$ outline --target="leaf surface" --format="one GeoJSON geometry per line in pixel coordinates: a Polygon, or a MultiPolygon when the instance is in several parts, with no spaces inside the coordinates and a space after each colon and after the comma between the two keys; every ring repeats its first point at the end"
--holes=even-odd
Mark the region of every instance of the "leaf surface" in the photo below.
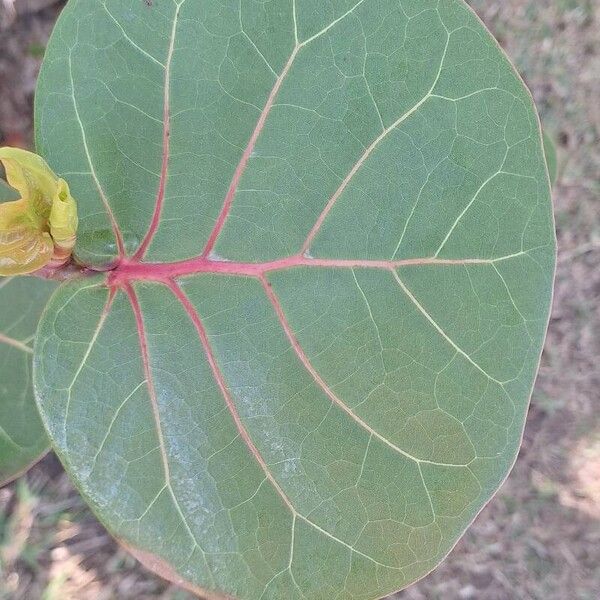
{"type": "Polygon", "coordinates": [[[161,572],[214,598],[374,599],[414,582],[441,561],[506,476],[516,456],[548,319],[555,255],[549,184],[538,119],[530,95],[488,32],[462,1],[430,0],[155,2],[151,5],[71,0],[59,21],[47,54],[36,98],[39,149],[59,174],[68,179],[81,206],[77,255],[97,266],[113,263],[111,273],[67,284],[54,296],[38,332],[34,370],[39,403],[54,446],[82,492],[107,528],[161,572]]]}
{"type": "MultiPolygon", "coordinates": [[[[55,287],[53,283],[30,278],[0,278],[0,486],[16,477],[44,454],[48,450],[49,442],[38,413],[35,403],[32,385],[32,371],[33,339],[40,315],[48,298],[55,287]]],[[[0,202],[14,200],[16,196],[12,189],[0,181],[0,202]]]]}

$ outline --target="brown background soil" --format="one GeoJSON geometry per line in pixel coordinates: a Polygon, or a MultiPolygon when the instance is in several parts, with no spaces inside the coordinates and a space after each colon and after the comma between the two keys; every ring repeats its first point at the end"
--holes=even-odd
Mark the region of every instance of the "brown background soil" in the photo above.
{"type": "MultiPolygon", "coordinates": [[[[494,32],[522,72],[538,103],[545,129],[558,144],[561,172],[554,192],[559,245],[559,261],[554,311],[519,461],[507,482],[442,566],[426,579],[396,596],[405,600],[530,600],[597,600],[600,596],[600,92],[600,0],[471,0],[471,4],[494,32]]],[[[51,454],[19,482],[0,490],[0,600],[101,600],[190,599],[189,595],[163,582],[118,548],[86,508],[56,460],[51,454]]],[[[62,2],[55,0],[0,0],[0,144],[31,145],[33,90],[43,50],[62,2]]]]}

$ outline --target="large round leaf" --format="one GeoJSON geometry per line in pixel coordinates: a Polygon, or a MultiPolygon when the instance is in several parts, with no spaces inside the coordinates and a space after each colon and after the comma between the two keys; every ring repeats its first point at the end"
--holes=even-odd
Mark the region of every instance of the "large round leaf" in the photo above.
{"type": "Polygon", "coordinates": [[[529,94],[493,39],[461,0],[249,0],[136,2],[72,0],[65,10],[48,49],[37,97],[38,142],[49,163],[69,180],[82,209],[78,257],[113,271],[66,285],[54,296],[41,324],[36,347],[35,376],[39,405],[58,454],[99,517],[138,557],[164,575],[215,598],[286,599],[376,598],[411,583],[438,564],[505,478],[516,455],[548,318],[555,254],[549,186],[538,120],[529,94]]]}
{"type": "MultiPolygon", "coordinates": [[[[33,394],[31,370],[33,353],[32,342],[40,316],[46,302],[55,286],[53,283],[31,278],[0,278],[0,486],[15,478],[37,460],[48,450],[49,442],[38,414],[33,394]]],[[[16,199],[13,190],[0,181],[0,202],[16,199]]]]}

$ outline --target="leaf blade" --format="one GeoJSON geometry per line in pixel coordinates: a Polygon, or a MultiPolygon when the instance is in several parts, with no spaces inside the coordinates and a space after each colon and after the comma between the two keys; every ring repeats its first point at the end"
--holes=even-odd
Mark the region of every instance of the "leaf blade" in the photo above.
{"type": "Polygon", "coordinates": [[[41,458],[49,450],[49,441],[39,416],[35,401],[32,383],[32,373],[33,337],[44,305],[55,287],[54,283],[28,278],[3,278],[0,282],[0,302],[3,308],[0,320],[0,485],[4,485],[18,476],[41,458]]]}
{"type": "MultiPolygon", "coordinates": [[[[462,2],[349,2],[335,0],[329,9],[299,0],[287,3],[205,5],[182,3],[158,13],[139,7],[129,9],[135,24],[116,18],[98,33],[89,29],[97,9],[76,1],[62,21],[62,38],[73,41],[76,27],[115,42],[100,60],[113,60],[102,76],[115,90],[123,52],[128,66],[145,61],[152,84],[141,93],[104,103],[99,86],[85,77],[86,51],[77,54],[73,82],[95,92],[93,101],[121,120],[133,110],[142,118],[153,147],[141,149],[121,131],[108,146],[101,126],[93,132],[91,156],[126,147],[130,160],[147,152],[143,169],[136,158],[130,202],[123,196],[121,172],[110,181],[107,157],[99,165],[115,194],[111,201],[134,235],[131,252],[140,247],[154,263],[122,265],[88,291],[71,283],[54,300],[49,313],[70,316],[57,329],[49,318],[40,328],[40,347],[59,348],[61,328],[86,333],[87,341],[65,344],[66,372],[54,375],[42,355],[35,358],[41,401],[57,452],[104,523],[130,546],[154,553],[193,586],[239,598],[378,597],[409,584],[439,563],[504,479],[516,455],[548,317],[554,262],[552,215],[539,125],[531,99],[496,44],[462,2]],[[70,404],[62,391],[76,373],[79,378],[70,404]],[[160,32],[146,46],[140,34],[151,26],[160,32]],[[91,407],[83,399],[87,388],[99,391],[91,407]],[[116,297],[108,312],[105,308],[108,287],[116,297]]],[[[50,70],[40,86],[41,138],[51,156],[62,158],[49,144],[50,70]]],[[[64,40],[51,49],[64,79],[64,40]]],[[[97,106],[81,111],[85,131],[97,106]]],[[[90,214],[101,206],[96,198],[89,206],[90,214]]],[[[93,256],[95,245],[81,247],[93,256]]]]}

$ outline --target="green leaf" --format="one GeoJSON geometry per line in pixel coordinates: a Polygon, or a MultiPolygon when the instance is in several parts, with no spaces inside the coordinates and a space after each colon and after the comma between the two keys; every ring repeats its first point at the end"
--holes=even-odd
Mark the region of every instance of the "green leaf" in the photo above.
{"type": "MultiPolygon", "coordinates": [[[[38,413],[33,394],[31,369],[33,352],[32,347],[33,338],[43,307],[55,286],[53,283],[31,278],[1,278],[0,283],[0,347],[0,486],[12,480],[40,458],[48,450],[49,442],[38,413]]],[[[0,199],[4,192],[0,189],[0,199]]]]}
{"type": "Polygon", "coordinates": [[[462,1],[435,0],[306,0],[131,3],[70,0],[49,45],[36,99],[39,149],[80,200],[80,232],[76,255],[96,266],[112,263],[110,272],[66,284],[53,297],[38,332],[34,371],[39,404],[57,454],[102,522],[144,562],[164,576],[217,599],[374,599],[410,584],[439,564],[504,479],[516,457],[547,324],[556,257],[549,187],[539,122],[529,93],[489,33],[462,1]]]}
{"type": "MultiPolygon", "coordinates": [[[[30,279],[0,279],[0,372],[0,486],[13,479],[35,462],[48,450],[49,443],[37,412],[31,383],[32,340],[44,305],[55,286],[48,282],[30,279]]],[[[0,181],[0,202],[15,200],[17,196],[12,188],[0,181]]]]}

